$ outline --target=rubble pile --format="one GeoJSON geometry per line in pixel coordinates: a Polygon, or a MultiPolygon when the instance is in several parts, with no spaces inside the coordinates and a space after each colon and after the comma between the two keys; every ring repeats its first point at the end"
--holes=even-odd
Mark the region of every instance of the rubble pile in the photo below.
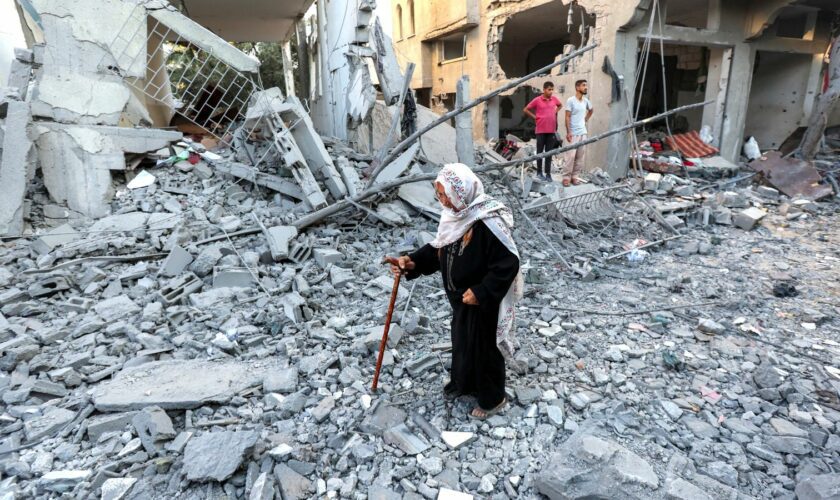
{"type": "MultiPolygon", "coordinates": [[[[368,392],[392,279],[376,257],[412,250],[431,238],[436,223],[399,200],[381,202],[405,218],[384,223],[379,208],[346,211],[301,233],[260,229],[292,227],[298,213],[269,191],[215,171],[202,159],[147,169],[155,182],[133,190],[118,185],[112,215],[91,223],[74,212],[47,204],[37,221],[40,237],[7,242],[0,250],[0,289],[3,420],[3,491],[23,495],[106,495],[110,498],[218,497],[281,498],[335,497],[433,498],[451,491],[498,498],[544,494],[557,499],[620,491],[625,498],[819,497],[836,485],[838,398],[836,306],[829,283],[836,281],[836,205],[762,197],[766,189],[730,184],[721,192],[694,182],[694,196],[640,179],[634,192],[659,207],[676,197],[693,199],[693,209],[683,208],[681,237],[652,248],[640,263],[620,254],[633,233],[619,225],[576,228],[550,213],[530,215],[556,242],[561,253],[593,268],[594,282],[564,272],[529,224],[519,221],[516,236],[524,247],[527,292],[519,313],[521,348],[509,368],[509,409],[485,422],[469,419],[470,397],[449,402],[440,397],[447,364],[449,307],[434,276],[401,287],[378,394],[368,392]],[[748,210],[747,205],[767,213],[747,232],[734,221],[703,218],[706,210],[748,210]],[[774,297],[778,283],[787,283],[797,296],[774,297]]],[[[490,174],[487,187],[513,205],[520,194],[502,174],[490,174]]],[[[544,186],[533,202],[565,196],[544,186]]],[[[667,234],[661,225],[649,220],[657,235],[667,234]]]]}
{"type": "MultiPolygon", "coordinates": [[[[517,316],[518,351],[507,363],[507,408],[483,422],[467,417],[476,402],[467,395],[449,402],[441,394],[451,360],[450,307],[436,275],[400,287],[377,392],[369,390],[393,281],[380,258],[410,252],[433,239],[440,210],[430,182],[413,182],[376,192],[377,186],[434,171],[463,152],[465,127],[442,126],[382,164],[397,125],[385,104],[373,104],[372,151],[361,153],[348,140],[320,136],[302,101],[279,90],[255,88],[243,105],[225,109],[213,140],[157,127],[152,107],[139,104],[126,82],[147,72],[108,50],[111,41],[70,37],[66,22],[92,34],[91,20],[52,1],[36,0],[46,43],[16,54],[13,89],[0,94],[0,185],[0,400],[0,498],[247,498],[254,500],[313,498],[617,498],[660,499],[833,498],[840,487],[840,332],[837,197],[824,183],[840,166],[837,155],[822,156],[818,166],[796,164],[812,180],[795,189],[774,171],[792,162],[767,153],[746,166],[705,162],[673,168],[663,156],[641,155],[658,170],[617,182],[602,173],[593,173],[588,184],[565,187],[499,168],[510,157],[526,161],[529,149],[513,139],[474,151],[487,190],[513,208],[526,288],[517,316]],[[69,86],[92,83],[111,99],[60,99],[69,86]]],[[[158,2],[105,2],[102,17],[163,24],[238,72],[258,65],[215,35],[158,2]]],[[[355,129],[367,119],[363,104],[374,93],[357,56],[329,78],[352,74],[358,93],[341,96],[355,129]]],[[[375,25],[376,68],[387,104],[399,99],[400,77],[387,36],[375,25]]],[[[371,2],[362,2],[348,32],[368,26],[371,2]]],[[[414,130],[437,119],[421,107],[414,130]]],[[[180,101],[166,112],[199,115],[180,101]]]]}

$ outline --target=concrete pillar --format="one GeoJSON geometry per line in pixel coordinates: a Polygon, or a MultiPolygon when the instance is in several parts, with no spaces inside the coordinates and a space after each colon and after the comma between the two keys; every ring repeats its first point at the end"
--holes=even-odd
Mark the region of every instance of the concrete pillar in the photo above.
{"type": "Polygon", "coordinates": [[[806,126],[822,89],[822,70],[824,62],[824,56],[822,53],[812,54],[812,61],[810,66],[806,91],[803,102],[803,118],[800,125],[806,126]]]}
{"type": "Polygon", "coordinates": [[[310,56],[306,32],[306,24],[302,19],[298,19],[295,24],[297,42],[295,47],[298,58],[298,75],[300,86],[298,97],[307,102],[311,99],[312,92],[310,81],[310,69],[309,60],[310,56]]]}
{"type": "MultiPolygon", "coordinates": [[[[633,104],[630,100],[634,98],[634,90],[632,86],[635,78],[636,66],[637,37],[631,33],[616,32],[614,67],[617,74],[623,77],[621,100],[614,102],[608,106],[597,106],[596,112],[609,113],[608,130],[629,123],[630,113],[633,108],[633,104]]],[[[607,150],[604,170],[614,179],[624,177],[628,170],[631,145],[629,133],[614,134],[607,139],[607,150]]]]}
{"type": "Polygon", "coordinates": [[[17,59],[14,59],[11,64],[7,86],[17,90],[22,100],[26,100],[27,93],[30,79],[31,67],[31,63],[27,63],[17,59]]]}
{"type": "MultiPolygon", "coordinates": [[[[456,133],[456,149],[459,161],[460,162],[470,167],[475,167],[475,157],[472,130],[472,111],[459,114],[455,117],[456,133]]],[[[464,75],[458,80],[456,90],[456,109],[463,106],[470,101],[470,80],[468,75],[464,75]]]]}
{"type": "Polygon", "coordinates": [[[291,47],[291,41],[286,41],[281,43],[281,49],[285,89],[286,96],[296,96],[295,81],[295,74],[293,66],[291,47]]]}
{"type": "Polygon", "coordinates": [[[711,127],[714,140],[713,145],[720,147],[723,121],[725,115],[733,48],[711,48],[710,53],[709,69],[707,81],[705,100],[715,100],[714,104],[707,106],[703,109],[703,116],[702,125],[707,125],[711,127]]]}
{"type": "Polygon", "coordinates": [[[313,119],[320,133],[346,141],[356,136],[349,131],[358,127],[363,120],[361,116],[370,112],[375,102],[375,93],[372,88],[366,60],[362,59],[359,45],[368,42],[372,5],[366,0],[359,2],[346,2],[318,0],[319,49],[322,60],[322,96],[313,104],[317,110],[313,119]]]}
{"type": "Polygon", "coordinates": [[[755,51],[751,44],[744,43],[735,45],[731,65],[731,76],[729,80],[721,137],[721,156],[729,161],[736,162],[739,157],[743,139],[742,135],[744,130],[749,102],[755,56],[755,51]]]}
{"type": "Polygon", "coordinates": [[[486,137],[488,140],[497,139],[500,133],[499,124],[500,117],[499,104],[499,97],[494,97],[485,104],[484,115],[485,113],[485,127],[486,137]]]}
{"type": "Polygon", "coordinates": [[[17,101],[9,101],[7,107],[7,113],[0,160],[0,186],[2,186],[2,195],[0,195],[0,236],[16,236],[21,234],[23,230],[24,210],[24,199],[27,185],[28,171],[27,163],[32,144],[28,135],[28,127],[31,119],[29,103],[17,101]]]}

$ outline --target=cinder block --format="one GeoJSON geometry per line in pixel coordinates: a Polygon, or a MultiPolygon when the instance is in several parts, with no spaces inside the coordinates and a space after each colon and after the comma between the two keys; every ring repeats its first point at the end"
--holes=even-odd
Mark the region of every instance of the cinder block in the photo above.
{"type": "Polygon", "coordinates": [[[314,248],[313,253],[316,263],[323,268],[327,268],[331,264],[337,264],[343,260],[343,255],[339,252],[333,249],[327,248],[314,248]]]}
{"type": "Polygon", "coordinates": [[[250,288],[254,286],[254,280],[250,271],[246,268],[214,268],[213,281],[213,288],[226,288],[231,287],[246,288],[250,288]]]}
{"type": "Polygon", "coordinates": [[[650,172],[646,175],[644,181],[644,186],[646,190],[652,191],[656,191],[662,178],[662,174],[650,172]]]}
{"type": "Polygon", "coordinates": [[[766,216],[767,212],[761,209],[755,207],[751,207],[744,210],[735,215],[733,219],[733,224],[738,227],[744,230],[751,230],[762,218],[766,216]]]}
{"type": "Polygon", "coordinates": [[[68,281],[63,276],[53,276],[37,282],[31,285],[28,289],[29,296],[33,298],[48,296],[70,288],[68,281]]]}
{"type": "Polygon", "coordinates": [[[191,294],[199,290],[203,287],[203,281],[194,274],[190,272],[182,276],[171,281],[160,290],[161,301],[167,306],[179,303],[191,294]]]}

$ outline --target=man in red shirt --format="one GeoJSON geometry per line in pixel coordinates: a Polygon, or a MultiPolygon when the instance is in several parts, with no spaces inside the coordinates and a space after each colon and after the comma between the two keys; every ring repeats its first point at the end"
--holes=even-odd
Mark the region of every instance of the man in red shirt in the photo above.
{"type": "MultiPolygon", "coordinates": [[[[558,98],[553,95],[554,87],[553,83],[546,81],[543,86],[543,94],[533,99],[523,110],[526,115],[535,120],[536,126],[537,154],[557,148],[556,132],[557,128],[557,113],[562,108],[562,104],[558,98]]],[[[537,160],[538,172],[538,177],[551,183],[551,170],[552,156],[537,160]]]]}

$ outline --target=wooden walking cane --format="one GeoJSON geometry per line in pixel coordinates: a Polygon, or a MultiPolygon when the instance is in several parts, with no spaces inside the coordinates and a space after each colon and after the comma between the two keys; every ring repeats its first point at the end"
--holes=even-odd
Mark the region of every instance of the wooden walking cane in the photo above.
{"type": "MultiPolygon", "coordinates": [[[[374,393],[377,389],[378,381],[387,341],[393,312],[396,300],[402,273],[395,275],[394,283],[391,294],[389,306],[386,317],[383,335],[381,340],[377,362],[371,390],[374,393]]],[[[383,257],[383,263],[388,263],[394,265],[398,265],[398,259],[391,257],[383,257]]]]}

